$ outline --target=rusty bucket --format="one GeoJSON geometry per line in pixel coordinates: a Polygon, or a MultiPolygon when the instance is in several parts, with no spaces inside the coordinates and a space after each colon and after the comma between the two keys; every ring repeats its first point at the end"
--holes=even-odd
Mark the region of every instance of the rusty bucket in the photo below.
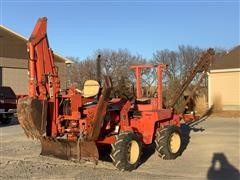
{"type": "Polygon", "coordinates": [[[31,138],[41,139],[44,134],[46,133],[47,113],[47,101],[42,101],[29,97],[25,97],[18,100],[17,108],[18,120],[21,126],[24,130],[26,135],[31,138]]]}

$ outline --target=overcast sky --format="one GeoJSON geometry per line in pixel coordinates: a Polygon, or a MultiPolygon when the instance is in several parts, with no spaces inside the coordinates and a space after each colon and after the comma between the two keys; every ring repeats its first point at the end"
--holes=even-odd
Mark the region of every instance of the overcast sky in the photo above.
{"type": "Polygon", "coordinates": [[[126,48],[135,54],[139,54],[146,58],[151,58],[153,53],[157,50],[166,49],[175,49],[180,45],[187,45],[198,46],[202,48],[214,47],[231,48],[239,44],[239,0],[213,1],[199,0],[193,1],[183,0],[172,0],[166,1],[157,0],[153,1],[149,0],[138,1],[122,0],[83,1],[59,0],[40,0],[36,1],[32,0],[0,0],[0,4],[1,24],[2,24],[26,37],[29,37],[38,18],[42,16],[47,16],[48,20],[48,37],[50,42],[50,46],[56,51],[64,56],[74,56],[82,59],[93,54],[94,51],[99,48],[109,48],[113,49],[126,48]]]}

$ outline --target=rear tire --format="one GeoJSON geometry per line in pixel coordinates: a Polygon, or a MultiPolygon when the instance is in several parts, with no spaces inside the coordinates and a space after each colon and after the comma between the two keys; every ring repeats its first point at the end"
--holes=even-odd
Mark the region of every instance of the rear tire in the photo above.
{"type": "Polygon", "coordinates": [[[165,127],[164,128],[157,132],[157,133],[155,141],[156,146],[156,150],[161,158],[164,159],[168,160],[177,158],[180,154],[181,145],[182,143],[181,132],[179,127],[174,125],[169,126],[165,127]]]}
{"type": "Polygon", "coordinates": [[[121,171],[131,171],[137,168],[139,164],[141,153],[141,144],[139,139],[137,135],[131,132],[126,132],[118,135],[117,135],[115,143],[112,144],[112,150],[110,156],[112,158],[114,166],[121,171]]]}

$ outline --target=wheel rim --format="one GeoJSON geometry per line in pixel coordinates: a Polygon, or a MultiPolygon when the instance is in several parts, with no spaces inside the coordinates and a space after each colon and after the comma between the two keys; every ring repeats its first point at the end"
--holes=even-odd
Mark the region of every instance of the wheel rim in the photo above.
{"type": "Polygon", "coordinates": [[[139,156],[140,150],[139,146],[137,142],[138,141],[133,140],[129,142],[128,147],[128,163],[133,164],[135,164],[137,161],[139,156]]]}
{"type": "Polygon", "coordinates": [[[170,141],[170,151],[173,153],[177,153],[180,148],[181,144],[181,139],[179,134],[174,132],[174,133],[171,134],[170,141]]]}

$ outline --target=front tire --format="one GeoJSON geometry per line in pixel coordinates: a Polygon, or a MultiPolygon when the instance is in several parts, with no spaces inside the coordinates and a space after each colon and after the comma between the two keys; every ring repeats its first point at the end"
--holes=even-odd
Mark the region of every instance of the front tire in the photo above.
{"type": "Polygon", "coordinates": [[[139,164],[141,153],[141,144],[139,139],[137,135],[131,132],[125,132],[118,135],[117,135],[115,143],[112,144],[112,151],[110,155],[111,159],[112,158],[114,166],[121,171],[131,171],[135,169],[136,169],[139,164]]]}
{"type": "Polygon", "coordinates": [[[157,132],[156,138],[155,141],[156,146],[156,150],[161,158],[166,160],[175,159],[180,155],[181,144],[182,144],[181,132],[179,127],[174,125],[172,125],[170,126],[164,127],[164,128],[157,132]]]}

